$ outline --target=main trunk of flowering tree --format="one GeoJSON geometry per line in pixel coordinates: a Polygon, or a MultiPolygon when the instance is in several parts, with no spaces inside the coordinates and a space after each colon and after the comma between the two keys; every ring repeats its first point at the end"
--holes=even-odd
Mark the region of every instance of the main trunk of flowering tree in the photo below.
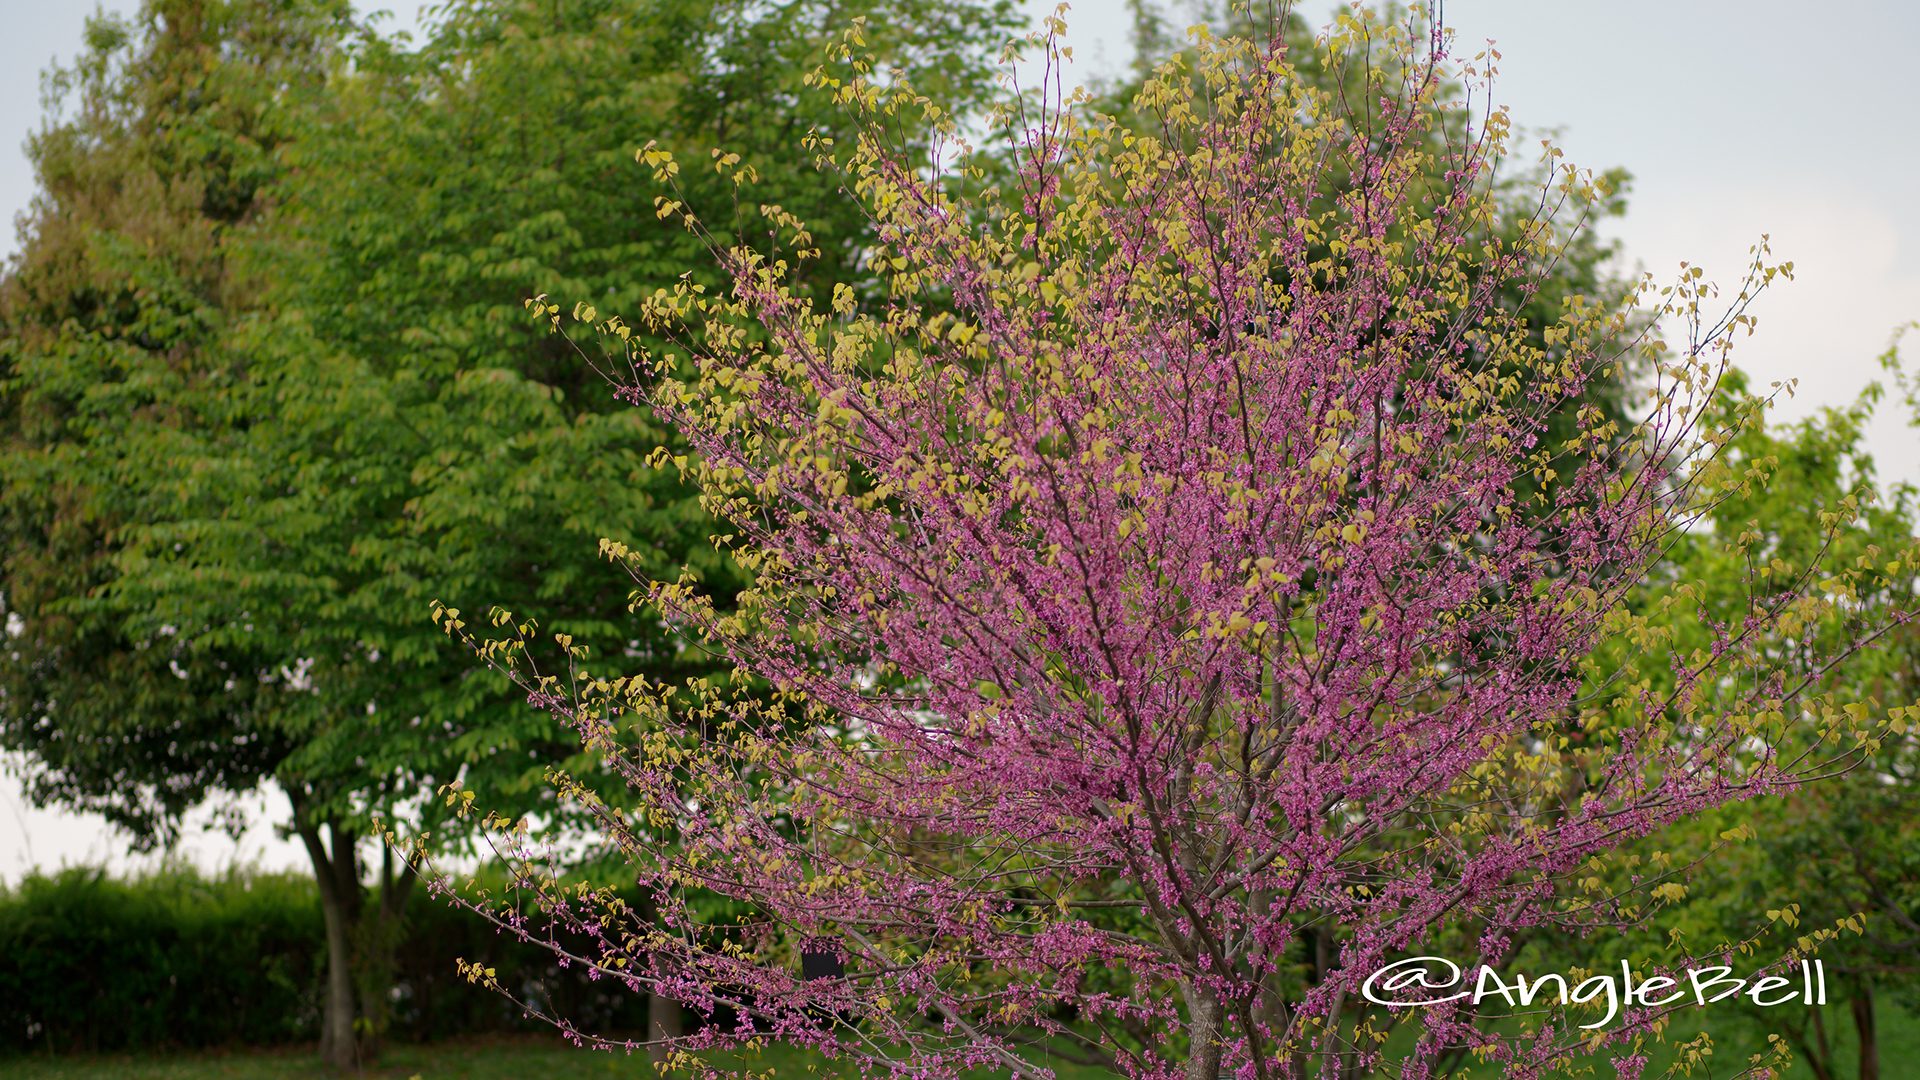
{"type": "Polygon", "coordinates": [[[361,880],[356,847],[359,836],[337,822],[314,823],[299,813],[300,800],[296,799],[296,830],[309,854],[321,902],[327,946],[326,980],[319,1048],[322,1061],[331,1068],[346,1070],[359,1069],[377,1058],[389,1018],[388,1003],[401,918],[416,872],[408,863],[396,869],[390,853],[382,861],[378,895],[370,897],[361,880]]]}
{"type": "Polygon", "coordinates": [[[1190,1047],[1185,1076],[1190,1080],[1216,1080],[1221,1074],[1222,1050],[1221,1039],[1226,1011],[1218,995],[1189,983],[1185,990],[1188,1007],[1188,1031],[1190,1047]]]}

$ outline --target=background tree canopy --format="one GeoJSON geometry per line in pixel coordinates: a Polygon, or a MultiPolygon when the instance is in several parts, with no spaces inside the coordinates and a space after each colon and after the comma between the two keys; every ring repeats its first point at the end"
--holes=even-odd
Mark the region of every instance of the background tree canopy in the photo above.
{"type": "MultiPolygon", "coordinates": [[[[362,897],[359,840],[376,816],[401,817],[457,845],[432,791],[461,776],[529,811],[545,806],[543,768],[580,750],[444,642],[427,617],[428,602],[514,602],[587,643],[664,671],[693,662],[656,629],[621,623],[627,593],[597,560],[600,536],[622,537],[671,567],[694,558],[707,522],[673,477],[643,466],[661,435],[613,400],[598,376],[533,330],[521,302],[543,287],[629,302],[671,281],[692,261],[689,240],[659,220],[633,151],[642,143],[745,146],[822,227],[822,281],[854,277],[866,224],[812,171],[796,136],[834,114],[799,78],[808,57],[869,5],[494,0],[448,4],[423,47],[409,52],[356,26],[345,3],[322,0],[153,0],[134,23],[96,21],[85,58],[54,85],[73,104],[33,144],[45,189],[5,288],[5,515],[9,632],[0,740],[33,756],[32,795],[105,812],[145,843],[166,842],[181,813],[211,796],[274,780],[292,796],[335,940],[327,1056],[353,1061],[353,999],[377,1033],[385,960],[411,875],[386,864],[376,899],[362,897]]],[[[962,108],[988,85],[1009,4],[893,4],[875,43],[962,108]]]]}

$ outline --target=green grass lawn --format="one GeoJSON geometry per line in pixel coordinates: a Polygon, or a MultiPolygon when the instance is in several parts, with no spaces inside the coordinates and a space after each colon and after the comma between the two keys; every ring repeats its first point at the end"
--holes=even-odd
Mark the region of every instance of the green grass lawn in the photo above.
{"type": "MultiPolygon", "coordinates": [[[[521,1036],[452,1041],[425,1045],[400,1044],[389,1047],[376,1066],[361,1075],[398,1080],[523,1080],[529,1078],[653,1077],[653,1073],[643,1054],[628,1055],[582,1050],[551,1036],[521,1036]]],[[[28,1057],[0,1062],[0,1071],[10,1080],[65,1080],[80,1077],[122,1077],[131,1080],[280,1080],[329,1075],[317,1062],[311,1045],[287,1048],[178,1055],[28,1057]]],[[[805,1060],[793,1051],[774,1049],[761,1055],[762,1068],[776,1068],[780,1075],[819,1075],[822,1062],[805,1060]]]]}
{"type": "MultiPolygon", "coordinates": [[[[609,1077],[655,1077],[643,1054],[604,1053],[575,1047],[554,1036],[523,1036],[451,1041],[425,1045],[400,1044],[387,1049],[377,1066],[360,1075],[388,1080],[567,1080],[609,1077]]],[[[128,1080],[287,1080],[331,1075],[317,1064],[311,1045],[268,1050],[239,1050],[222,1053],[120,1056],[53,1056],[0,1059],[0,1075],[9,1080],[65,1080],[82,1077],[113,1077],[128,1080]]],[[[755,1055],[730,1055],[730,1062],[760,1072],[771,1070],[779,1077],[856,1076],[852,1067],[842,1068],[811,1053],[774,1046],[755,1055]]],[[[1104,1071],[1064,1066],[1055,1069],[1061,1080],[1092,1080],[1112,1077],[1104,1071]]]]}
{"type": "MultiPolygon", "coordinates": [[[[529,1036],[459,1040],[425,1045],[399,1044],[389,1048],[377,1066],[361,1075],[389,1080],[582,1080],[601,1077],[653,1078],[654,1074],[643,1056],[578,1049],[553,1036],[529,1036]]],[[[310,1045],[275,1049],[169,1055],[40,1056],[0,1059],[0,1075],[9,1080],[66,1080],[83,1077],[110,1077],[128,1080],[286,1080],[329,1076],[318,1064],[310,1045]]],[[[1882,1076],[1888,1080],[1920,1075],[1908,1066],[1920,1060],[1920,1019],[1890,1006],[1880,1016],[1882,1076]]],[[[781,1077],[854,1076],[856,1072],[801,1051],[774,1046],[752,1057],[734,1057],[732,1063],[781,1077]]],[[[1724,1043],[1715,1063],[1692,1074],[1703,1080],[1730,1077],[1739,1071],[1739,1055],[1724,1043]]],[[[1112,1074],[1064,1064],[1055,1069],[1061,1080],[1096,1080],[1112,1074]]],[[[1658,1077],[1671,1059],[1656,1049],[1647,1077],[1658,1077]]],[[[1612,1070],[1603,1066],[1587,1075],[1611,1077],[1612,1070]]],[[[1792,1075],[1809,1078],[1812,1072],[1800,1065],[1792,1075]]],[[[1845,1060],[1842,1075],[1852,1077],[1852,1060],[1845,1060]]]]}

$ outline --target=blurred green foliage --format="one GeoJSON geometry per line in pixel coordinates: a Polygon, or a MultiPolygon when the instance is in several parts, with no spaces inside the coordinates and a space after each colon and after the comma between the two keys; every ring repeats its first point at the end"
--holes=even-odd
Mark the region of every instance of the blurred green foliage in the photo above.
{"type": "MultiPolygon", "coordinates": [[[[29,877],[0,896],[0,1054],[175,1050],[311,1042],[319,1033],[326,948],[318,895],[312,878],[299,874],[234,872],[212,877],[181,868],[121,879],[91,868],[29,877]]],[[[492,926],[448,905],[422,902],[408,909],[391,985],[394,1036],[405,1041],[428,1041],[475,1034],[546,1030],[499,995],[461,980],[452,962],[460,956],[493,966],[517,992],[602,1030],[638,1032],[646,1023],[646,999],[555,967],[551,953],[498,936],[492,926]]]]}
{"type": "MultiPolygon", "coordinates": [[[[1826,762],[1817,779],[1786,792],[1736,799],[1629,845],[1613,866],[1591,868],[1593,888],[1565,903],[1593,928],[1582,935],[1543,931],[1521,948],[1511,968],[1536,972],[1581,965],[1608,971],[1627,959],[1639,970],[1725,964],[1751,971],[1784,958],[1813,957],[1824,963],[1829,1006],[1760,1008],[1740,999],[1679,1015],[1665,1037],[1668,1055],[1693,1046],[1708,1076],[1735,1073],[1775,1035],[1800,1074],[1822,1080],[1902,1076],[1894,1048],[1911,1045],[1910,1017],[1920,1010],[1920,724],[1896,720],[1884,737],[1853,747],[1842,735],[1850,723],[1900,715],[1920,693],[1920,627],[1897,624],[1822,674],[1813,687],[1857,704],[1858,716],[1841,717],[1812,694],[1796,705],[1789,736],[1766,750],[1784,761],[1826,762]]],[[[1824,409],[1797,421],[1749,425],[1730,441],[1723,455],[1710,514],[1675,537],[1666,575],[1642,585],[1643,602],[1668,636],[1658,658],[1676,666],[1786,593],[1816,568],[1864,566],[1882,570],[1834,613],[1774,634],[1764,652],[1788,672],[1920,590],[1920,568],[1896,558],[1920,531],[1920,492],[1880,477],[1864,443],[1868,424],[1887,405],[1884,387],[1872,386],[1850,407],[1824,409]],[[1659,609],[1658,599],[1677,586],[1690,590],[1701,605],[1659,609]]],[[[1762,407],[1743,374],[1733,373],[1715,422],[1732,431],[1736,415],[1762,407]]],[[[1713,693],[1738,694],[1732,677],[1710,690],[1703,714],[1712,715],[1713,693]]],[[[1642,668],[1662,694],[1670,687],[1657,664],[1642,668]]],[[[1883,362],[1899,375],[1899,355],[1890,349],[1883,362]]],[[[1641,708],[1639,696],[1628,693],[1619,707],[1641,708]]]]}

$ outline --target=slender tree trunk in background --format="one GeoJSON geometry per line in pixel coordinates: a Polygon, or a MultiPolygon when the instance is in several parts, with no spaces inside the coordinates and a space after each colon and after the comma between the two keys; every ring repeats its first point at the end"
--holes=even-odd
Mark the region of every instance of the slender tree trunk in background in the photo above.
{"type": "Polygon", "coordinates": [[[1859,1080],[1879,1080],[1880,1075],[1875,1014],[1873,996],[1873,989],[1870,977],[1863,975],[1858,978],[1850,1004],[1857,1035],[1859,1080]]]}
{"type": "Polygon", "coordinates": [[[364,1064],[377,1059],[391,1024],[391,991],[394,986],[397,950],[403,936],[405,907],[418,871],[412,864],[404,864],[396,874],[392,849],[383,845],[377,905],[365,905],[352,938],[351,973],[358,999],[357,1017],[362,1021],[358,1035],[358,1056],[364,1064]]]}
{"type": "Polygon", "coordinates": [[[1797,1027],[1788,1024],[1784,1028],[1788,1039],[1797,1050],[1801,1061],[1813,1072],[1813,1080],[1834,1080],[1832,1052],[1820,1010],[1816,1008],[1809,1010],[1810,1021],[1797,1027]],[[1809,1026],[1814,1034],[1811,1040],[1806,1036],[1809,1026]]]}
{"type": "MultiPolygon", "coordinates": [[[[647,1033],[650,1061],[657,1067],[665,1067],[671,1050],[664,1041],[679,1036],[683,1033],[682,1015],[679,1003],[656,994],[649,994],[646,1004],[647,1012],[647,1033]]],[[[656,931],[660,929],[657,905],[650,895],[642,895],[639,905],[641,917],[656,931]]]]}
{"type": "Polygon", "coordinates": [[[319,827],[301,818],[296,803],[296,830],[308,851],[320,897],[327,941],[326,990],[320,1037],[320,1055],[326,1066],[349,1071],[360,1064],[354,1021],[356,1016],[352,956],[352,940],[360,886],[355,876],[348,876],[348,888],[343,890],[334,855],[345,855],[348,863],[352,863],[352,851],[340,851],[343,830],[329,827],[335,853],[331,856],[321,838],[319,827]]]}
{"type": "Polygon", "coordinates": [[[680,1036],[683,1032],[680,1006],[678,1002],[656,995],[649,995],[647,1002],[649,1053],[650,1061],[657,1066],[665,1066],[671,1051],[664,1040],[680,1036]]]}
{"type": "Polygon", "coordinates": [[[377,900],[372,903],[361,880],[357,854],[358,834],[336,822],[313,822],[304,809],[305,798],[289,790],[295,809],[295,830],[309,853],[321,902],[327,941],[326,989],[320,1036],[320,1055],[325,1065],[342,1070],[357,1069],[374,1061],[389,1024],[389,1000],[406,903],[418,871],[409,863],[396,870],[391,850],[383,852],[377,900]]]}

